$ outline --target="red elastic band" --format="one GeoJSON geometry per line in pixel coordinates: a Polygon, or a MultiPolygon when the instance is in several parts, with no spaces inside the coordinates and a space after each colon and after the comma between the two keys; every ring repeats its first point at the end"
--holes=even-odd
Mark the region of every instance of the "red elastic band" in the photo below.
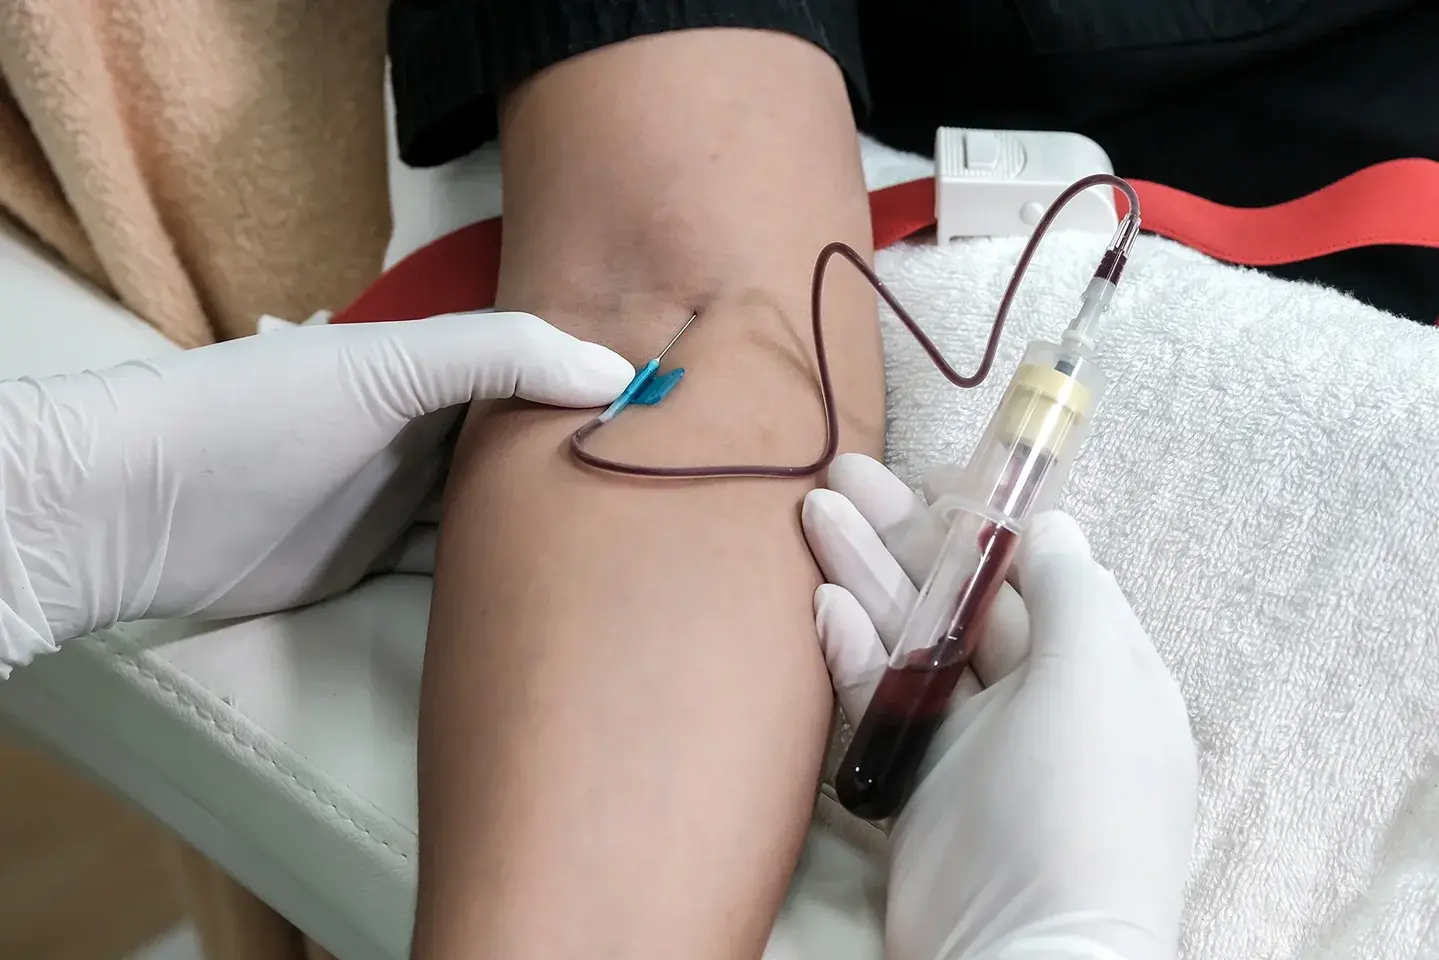
{"type": "MultiPolygon", "coordinates": [[[[1131,179],[1143,204],[1145,229],[1177,241],[1217,259],[1236,264],[1264,266],[1296,262],[1348,249],[1382,244],[1439,248],[1439,161],[1413,158],[1388,161],[1368,167],[1303,197],[1270,207],[1240,208],[1218,204],[1160,184],[1131,179]]],[[[403,320],[490,307],[495,302],[501,246],[501,221],[496,218],[464,227],[421,248],[387,270],[352,303],[331,318],[332,323],[403,320]]],[[[877,190],[870,195],[875,248],[882,249],[935,225],[935,185],[931,177],[877,190]]],[[[1117,205],[1121,215],[1128,209],[1121,194],[1117,205]]]]}

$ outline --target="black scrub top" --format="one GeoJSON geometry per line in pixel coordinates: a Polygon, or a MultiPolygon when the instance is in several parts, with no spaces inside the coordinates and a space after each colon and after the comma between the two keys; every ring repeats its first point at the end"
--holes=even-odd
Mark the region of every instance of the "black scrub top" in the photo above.
{"type": "MultiPolygon", "coordinates": [[[[1439,3],[1428,0],[893,0],[391,0],[389,42],[401,158],[412,166],[433,166],[463,155],[496,134],[495,94],[563,58],[636,36],[692,27],[751,27],[789,32],[824,48],[842,66],[861,130],[894,147],[929,155],[937,126],[1077,131],[1101,143],[1122,175],[1156,181],[1227,204],[1256,207],[1292,199],[1375,162],[1413,156],[1439,159],[1439,3]]],[[[1376,246],[1269,269],[1277,275],[1335,286],[1379,307],[1428,323],[1439,317],[1439,250],[1376,246]]]]}

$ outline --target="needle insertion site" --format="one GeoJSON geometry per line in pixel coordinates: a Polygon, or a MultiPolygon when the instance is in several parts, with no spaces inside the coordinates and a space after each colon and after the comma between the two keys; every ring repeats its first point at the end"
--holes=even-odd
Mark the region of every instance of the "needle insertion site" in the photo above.
{"type": "Polygon", "coordinates": [[[694,322],[698,318],[698,313],[696,312],[691,314],[690,318],[684,323],[654,359],[655,362],[662,361],[665,356],[668,352],[678,341],[694,322]]]}

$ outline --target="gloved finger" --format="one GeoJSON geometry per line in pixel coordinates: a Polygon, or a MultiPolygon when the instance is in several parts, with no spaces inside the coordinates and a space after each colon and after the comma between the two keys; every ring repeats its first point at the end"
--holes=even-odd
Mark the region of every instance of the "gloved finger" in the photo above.
{"type": "Polygon", "coordinates": [[[938,764],[953,762],[954,758],[948,756],[952,748],[985,716],[994,714],[993,707],[1012,699],[1025,682],[1026,667],[1023,666],[995,683],[987,686],[982,685],[972,671],[966,670],[957,685],[950,704],[948,714],[936,732],[916,775],[916,781],[924,781],[932,774],[938,764]]]}
{"type": "MultiPolygon", "coordinates": [[[[398,414],[409,418],[476,399],[517,398],[555,406],[586,407],[607,404],[620,394],[636,374],[629,361],[605,347],[573,337],[533,315],[522,313],[492,313],[483,315],[455,314],[414,321],[351,325],[364,365],[355,374],[369,377],[369,395],[377,401],[391,403],[398,414]]],[[[316,329],[316,335],[331,334],[343,326],[316,329]]]]}
{"type": "Polygon", "coordinates": [[[951,696],[947,715],[936,732],[916,773],[916,784],[926,779],[940,760],[971,725],[975,716],[981,711],[984,700],[993,696],[1006,685],[1003,681],[998,686],[986,687],[972,669],[967,668],[961,675],[951,696]]]}
{"type": "MultiPolygon", "coordinates": [[[[1047,561],[1040,555],[1049,554],[1051,560],[1060,555],[1068,555],[1070,560],[1060,576],[1075,593],[1083,593],[1081,608],[1079,598],[1068,602],[1074,614],[1075,625],[1061,642],[1084,634],[1084,652],[1101,656],[1121,650],[1143,669],[1168,671],[1147,633],[1139,622],[1113,573],[1093,559],[1087,540],[1071,517],[1057,510],[1035,517],[1021,549],[1021,568],[1045,567],[1047,561]]],[[[1053,595],[1054,589],[1046,585],[1043,589],[1046,596],[1053,595]]]]}
{"type": "Polygon", "coordinates": [[[862,717],[875,688],[887,666],[888,655],[872,623],[857,599],[841,586],[823,583],[816,591],[814,598],[816,630],[835,693],[850,724],[857,724],[862,717]]]}
{"type": "Polygon", "coordinates": [[[1066,514],[1051,510],[1032,519],[1020,546],[1016,562],[1025,591],[1024,602],[1029,616],[1032,661],[1056,660],[1093,662],[1115,652],[1121,641],[1112,625],[1112,604],[1103,569],[1093,560],[1087,540],[1073,519],[1066,514]]]}
{"type": "Polygon", "coordinates": [[[1030,653],[1030,621],[1024,602],[1014,587],[1005,582],[997,593],[983,623],[971,660],[971,667],[983,686],[990,686],[1007,676],[1019,667],[1030,653]]]}
{"type": "Polygon", "coordinates": [[[262,334],[291,330],[300,325],[290,321],[272,315],[264,314],[257,319],[256,334],[262,334]]]}
{"type": "Polygon", "coordinates": [[[1140,622],[1112,571],[1100,565],[1100,575],[1103,586],[1103,603],[1111,612],[1112,627],[1120,640],[1128,649],[1140,669],[1146,672],[1157,671],[1170,676],[1168,668],[1149,635],[1140,622]]]}
{"type": "MultiPolygon", "coordinates": [[[[811,548],[827,580],[848,589],[869,617],[888,652],[894,649],[918,592],[854,502],[832,490],[818,489],[807,495],[802,512],[802,525],[811,548]]],[[[974,670],[986,686],[1013,671],[1027,657],[1029,646],[1029,621],[1023,602],[1014,589],[1006,583],[996,596],[975,643],[974,670]]],[[[886,491],[868,499],[872,515],[892,519],[899,514],[893,488],[888,493],[889,506],[880,501],[886,491]]],[[[855,455],[855,459],[879,466],[875,461],[855,455]]],[[[854,484],[846,484],[846,489],[857,490],[854,484]]],[[[900,482],[884,471],[891,481],[900,482]]]]}
{"type": "MultiPolygon", "coordinates": [[[[816,499],[816,523],[826,526],[825,532],[849,532],[853,548],[868,558],[869,576],[851,583],[841,575],[828,576],[829,580],[849,587],[869,613],[887,648],[892,651],[917,592],[900,591],[888,586],[892,573],[874,556],[872,542],[859,526],[861,519],[868,524],[914,584],[923,584],[939,552],[946,532],[921,498],[878,461],[860,454],[840,454],[831,465],[828,476],[828,489],[843,495],[848,505],[825,496],[816,499]],[[872,600],[869,587],[858,584],[872,582],[876,575],[885,578],[886,590],[876,590],[872,600]],[[842,507],[852,505],[860,519],[842,507]]],[[[995,598],[976,644],[972,667],[984,686],[993,683],[1012,672],[1026,658],[1029,648],[1029,621],[1022,601],[1014,588],[1005,583],[995,598]]],[[[853,568],[835,561],[834,566],[848,575],[853,568]]]]}
{"type": "Polygon", "coordinates": [[[852,502],[832,489],[816,488],[805,497],[801,513],[802,527],[812,552],[827,580],[843,588],[855,600],[887,650],[893,650],[917,594],[914,584],[852,502]]]}
{"type": "MultiPolygon", "coordinates": [[[[930,468],[921,476],[921,490],[924,501],[932,505],[937,504],[944,496],[964,490],[966,467],[954,463],[930,468]]],[[[1022,595],[1022,590],[1019,585],[1016,565],[1011,565],[1005,580],[1022,595]]],[[[931,522],[943,532],[944,528],[936,516],[931,522]]]]}
{"type": "Polygon", "coordinates": [[[986,686],[972,668],[966,668],[961,675],[951,696],[949,707],[950,714],[954,714],[961,710],[972,698],[983,692],[986,686]]]}
{"type": "Polygon", "coordinates": [[[837,456],[828,469],[826,486],[849,500],[872,528],[915,585],[923,585],[942,546],[946,530],[918,495],[878,461],[861,454],[848,453],[837,456]]]}
{"type": "Polygon", "coordinates": [[[331,311],[321,310],[313,314],[304,321],[298,323],[263,313],[257,320],[256,334],[260,334],[291,330],[304,326],[326,325],[332,315],[331,311]]]}

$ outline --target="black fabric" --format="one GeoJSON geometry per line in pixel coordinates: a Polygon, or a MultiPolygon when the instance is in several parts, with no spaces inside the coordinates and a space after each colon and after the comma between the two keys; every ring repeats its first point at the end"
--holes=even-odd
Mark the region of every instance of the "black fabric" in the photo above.
{"type": "Polygon", "coordinates": [[[862,103],[866,83],[859,43],[855,0],[392,0],[389,10],[388,37],[400,154],[406,164],[417,167],[435,166],[465,154],[496,136],[496,96],[508,87],[561,60],[620,41],[676,29],[714,27],[771,29],[795,35],[817,44],[844,66],[853,99],[862,103]]]}
{"type": "MultiPolygon", "coordinates": [[[[931,153],[936,126],[1073,130],[1102,144],[1120,174],[1170,185],[1222,203],[1259,207],[1295,198],[1371,164],[1400,157],[1439,157],[1439,3],[1365,0],[1194,0],[1181,4],[1140,0],[878,0],[861,6],[861,33],[873,107],[864,126],[878,139],[912,152],[931,153]]],[[[1439,314],[1439,250],[1373,246],[1270,269],[1273,274],[1335,286],[1381,308],[1431,324],[1439,314]]]]}
{"type": "MultiPolygon", "coordinates": [[[[788,31],[816,43],[837,59],[849,81],[862,129],[890,145],[928,155],[938,126],[1074,130],[1100,142],[1121,174],[1165,183],[1229,205],[1267,205],[1296,197],[1373,163],[1405,156],[1439,158],[1439,4],[1424,0],[1066,0],[455,0],[392,0],[390,44],[402,158],[412,165],[433,165],[460,156],[494,135],[494,93],[565,57],[634,36],[685,27],[744,26],[788,31]]],[[[1272,269],[1277,275],[1329,284],[1386,309],[1430,323],[1439,315],[1439,251],[1408,248],[1368,248],[1272,269]]]]}

